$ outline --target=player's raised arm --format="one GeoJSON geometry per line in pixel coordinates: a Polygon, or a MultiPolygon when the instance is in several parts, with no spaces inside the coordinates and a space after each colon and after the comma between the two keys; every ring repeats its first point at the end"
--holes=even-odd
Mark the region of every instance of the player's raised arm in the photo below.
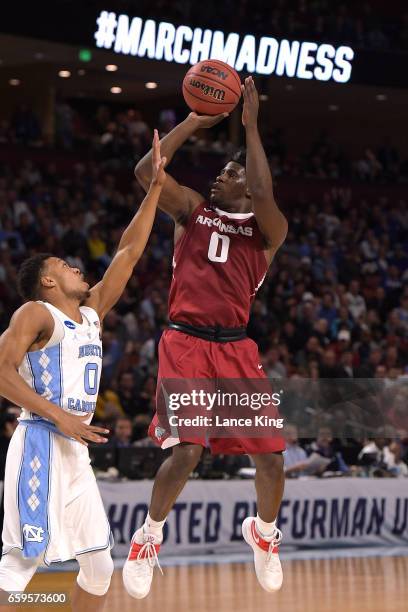
{"type": "MultiPolygon", "coordinates": [[[[159,207],[168,214],[178,223],[183,225],[194,210],[204,199],[201,195],[192,189],[181,185],[170,175],[166,174],[166,178],[160,198],[159,203],[159,207]]],[[[186,119],[178,125],[167,135],[161,141],[161,149],[162,155],[166,157],[166,165],[170,162],[175,153],[184,143],[191,136],[199,129],[212,127],[228,116],[228,112],[214,116],[201,116],[191,112],[186,119]]],[[[149,187],[151,179],[152,157],[152,149],[140,160],[135,169],[135,175],[138,181],[146,191],[149,187]]]]}
{"type": "Polygon", "coordinates": [[[149,189],[139,209],[124,232],[119,243],[117,251],[102,280],[93,287],[90,292],[90,296],[84,304],[91,307],[97,312],[101,321],[119,299],[123,292],[137,262],[140,258],[144,250],[152,229],[159,198],[167,176],[164,170],[167,158],[161,156],[161,148],[157,130],[154,130],[154,135],[151,159],[150,184],[149,189]]]}
{"type": "Polygon", "coordinates": [[[288,225],[286,219],[278,207],[274,198],[272,178],[268,162],[260,137],[257,124],[259,105],[259,97],[252,77],[247,77],[242,87],[244,102],[242,120],[246,133],[247,152],[246,157],[246,177],[255,216],[260,229],[265,238],[268,249],[272,256],[285,239],[288,225]]]}
{"type": "Polygon", "coordinates": [[[48,310],[43,306],[34,302],[28,302],[15,312],[6,331],[0,336],[0,394],[14,404],[37,414],[53,422],[61,432],[83,444],[86,444],[85,440],[96,442],[104,442],[108,441],[99,434],[108,433],[108,430],[83,423],[88,416],[81,417],[70,414],[44,398],[27,385],[23,378],[18,374],[18,369],[26,353],[31,350],[36,350],[35,345],[52,336],[54,322],[48,310]]]}

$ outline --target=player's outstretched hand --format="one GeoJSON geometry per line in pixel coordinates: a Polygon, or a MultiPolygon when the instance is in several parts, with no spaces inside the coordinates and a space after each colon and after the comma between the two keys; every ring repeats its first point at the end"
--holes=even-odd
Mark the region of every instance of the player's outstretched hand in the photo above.
{"type": "Polygon", "coordinates": [[[152,146],[152,182],[153,184],[162,186],[166,179],[166,174],[164,169],[167,161],[166,157],[162,157],[160,147],[160,141],[157,129],[155,129],[154,134],[152,146]]]}
{"type": "Polygon", "coordinates": [[[196,129],[209,128],[213,127],[219,123],[224,119],[229,116],[229,113],[223,113],[216,115],[200,115],[192,111],[188,116],[189,120],[194,122],[196,125],[196,129]]]}
{"type": "Polygon", "coordinates": [[[257,125],[257,121],[259,106],[259,97],[252,77],[247,77],[243,85],[241,86],[244,100],[242,116],[242,124],[247,128],[254,127],[257,125]]]}
{"type": "Polygon", "coordinates": [[[87,446],[86,440],[96,443],[107,443],[107,438],[100,435],[109,433],[109,430],[92,425],[88,425],[83,421],[90,417],[88,415],[78,416],[69,413],[61,409],[55,421],[56,427],[65,435],[74,439],[84,445],[87,446]]]}

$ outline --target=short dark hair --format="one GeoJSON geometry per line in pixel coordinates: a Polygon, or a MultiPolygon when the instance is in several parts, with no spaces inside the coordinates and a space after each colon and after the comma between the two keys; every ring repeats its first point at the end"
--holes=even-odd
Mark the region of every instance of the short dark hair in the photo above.
{"type": "Polygon", "coordinates": [[[246,168],[246,149],[244,148],[240,148],[234,155],[231,161],[241,165],[245,168],[246,168]]]}
{"type": "Polygon", "coordinates": [[[132,418],[129,416],[125,414],[121,415],[120,415],[116,418],[115,425],[120,421],[125,421],[125,420],[133,424],[132,418]]]}
{"type": "Polygon", "coordinates": [[[17,286],[20,295],[24,301],[36,300],[40,299],[40,279],[46,260],[55,256],[48,253],[38,253],[25,260],[20,267],[17,278],[17,286]]]}

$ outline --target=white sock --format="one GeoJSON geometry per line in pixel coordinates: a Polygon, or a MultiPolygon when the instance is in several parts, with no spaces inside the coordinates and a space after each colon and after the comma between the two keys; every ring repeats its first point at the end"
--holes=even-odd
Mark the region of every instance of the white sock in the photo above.
{"type": "Polygon", "coordinates": [[[260,517],[258,513],[255,520],[257,529],[262,538],[267,541],[271,541],[275,535],[276,529],[276,520],[270,523],[263,521],[260,517]]]}
{"type": "Polygon", "coordinates": [[[161,539],[162,539],[163,535],[163,527],[166,520],[160,521],[155,521],[151,518],[148,512],[145,522],[143,526],[144,533],[148,533],[153,535],[161,539]]]}

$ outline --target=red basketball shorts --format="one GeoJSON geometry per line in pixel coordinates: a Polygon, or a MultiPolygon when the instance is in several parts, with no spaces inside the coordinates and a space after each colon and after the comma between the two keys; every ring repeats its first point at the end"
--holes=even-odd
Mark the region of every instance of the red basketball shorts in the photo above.
{"type": "MultiPolygon", "coordinates": [[[[162,335],[159,345],[159,366],[156,399],[162,388],[162,382],[166,379],[239,379],[267,379],[260,362],[257,345],[249,338],[233,342],[224,343],[212,342],[174,330],[166,330],[162,335]]],[[[196,443],[206,447],[210,447],[212,454],[258,454],[285,451],[285,442],[282,436],[276,434],[272,437],[244,437],[240,434],[238,438],[226,437],[199,437],[172,432],[166,433],[159,425],[159,418],[156,412],[149,428],[149,434],[156,443],[163,448],[168,448],[182,442],[196,443]]],[[[184,409],[179,407],[179,417],[184,409]]]]}

